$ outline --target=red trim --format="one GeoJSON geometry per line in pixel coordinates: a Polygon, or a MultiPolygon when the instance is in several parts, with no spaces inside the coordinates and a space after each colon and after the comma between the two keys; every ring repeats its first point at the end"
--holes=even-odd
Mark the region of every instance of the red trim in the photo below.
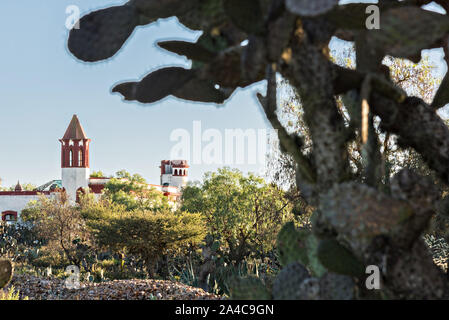
{"type": "Polygon", "coordinates": [[[0,194],[0,196],[31,196],[35,195],[36,196],[41,194],[46,195],[50,195],[50,191],[1,191],[0,194]]]}
{"type": "Polygon", "coordinates": [[[171,165],[173,169],[174,168],[190,168],[190,167],[187,162],[187,160],[162,160],[161,162],[161,166],[159,167],[161,170],[161,174],[165,174],[165,165],[171,165]],[[180,164],[178,163],[181,162],[180,164]]]}
{"type": "Polygon", "coordinates": [[[60,139],[61,145],[61,168],[70,168],[72,167],[77,168],[81,167],[85,168],[89,168],[89,149],[90,139],[60,139]],[[82,151],[82,158],[81,165],[79,165],[79,152],[82,151]],[[70,165],[70,153],[72,150],[72,165],[70,165]],[[70,141],[72,141],[74,145],[69,145],[70,141]],[[82,140],[83,145],[79,145],[82,140]]]}
{"type": "Polygon", "coordinates": [[[85,192],[83,188],[81,187],[79,187],[76,191],[76,203],[79,203],[80,199],[80,194],[85,195],[85,192]]]}
{"type": "Polygon", "coordinates": [[[104,185],[99,185],[101,184],[97,185],[89,184],[89,187],[92,192],[96,194],[98,194],[102,193],[102,192],[105,187],[104,185]]]}

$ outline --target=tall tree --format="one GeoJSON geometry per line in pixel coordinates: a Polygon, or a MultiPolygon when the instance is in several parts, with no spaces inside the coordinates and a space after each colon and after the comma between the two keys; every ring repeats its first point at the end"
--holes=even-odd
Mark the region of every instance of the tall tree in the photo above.
{"type": "Polygon", "coordinates": [[[292,209],[292,202],[285,196],[284,191],[273,185],[267,184],[263,179],[252,174],[245,176],[236,169],[223,168],[215,172],[209,172],[205,174],[202,184],[189,186],[183,190],[181,210],[201,213],[205,219],[208,232],[214,239],[221,242],[229,251],[228,257],[230,262],[238,264],[251,255],[256,257],[265,256],[275,246],[277,233],[286,221],[293,220],[292,209]]]}

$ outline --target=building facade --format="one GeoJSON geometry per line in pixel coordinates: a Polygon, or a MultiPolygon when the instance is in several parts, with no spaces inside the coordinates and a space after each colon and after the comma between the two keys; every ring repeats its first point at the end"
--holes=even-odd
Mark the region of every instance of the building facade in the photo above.
{"type": "MultiPolygon", "coordinates": [[[[80,193],[90,192],[94,194],[96,198],[100,197],[103,192],[105,186],[110,178],[102,177],[90,177],[89,149],[91,140],[88,138],[77,116],[74,115],[62,139],[59,140],[61,144],[61,180],[52,180],[32,191],[24,191],[18,181],[14,191],[0,191],[0,206],[1,220],[12,223],[18,220],[21,212],[27,205],[30,201],[37,200],[42,196],[50,198],[54,198],[59,196],[61,192],[66,192],[70,202],[75,205],[80,193]]],[[[163,160],[161,163],[161,185],[155,185],[150,184],[148,188],[153,188],[161,192],[170,199],[168,200],[174,203],[178,201],[181,194],[181,190],[186,184],[188,180],[188,166],[186,160],[163,160]]]]}

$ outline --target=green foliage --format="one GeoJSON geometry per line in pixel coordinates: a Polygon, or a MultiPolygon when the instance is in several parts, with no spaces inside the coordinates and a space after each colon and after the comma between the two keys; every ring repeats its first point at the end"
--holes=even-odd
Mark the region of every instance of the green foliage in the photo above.
{"type": "Polygon", "coordinates": [[[230,295],[231,299],[236,300],[271,300],[271,295],[267,289],[265,285],[259,278],[253,277],[246,277],[244,278],[236,278],[231,284],[230,295]]]}
{"type": "Polygon", "coordinates": [[[193,212],[200,212],[205,219],[208,232],[214,239],[219,240],[224,250],[228,250],[228,258],[237,264],[252,254],[263,257],[274,248],[277,233],[284,222],[293,219],[291,211],[291,204],[282,190],[275,186],[267,184],[263,179],[252,174],[246,177],[239,171],[235,169],[224,168],[214,172],[206,173],[202,184],[188,186],[183,190],[182,201],[182,210],[193,212]]]}
{"type": "Polygon", "coordinates": [[[116,173],[116,177],[111,179],[105,186],[105,190],[104,197],[114,203],[124,205],[127,211],[140,210],[156,210],[167,209],[169,206],[167,198],[160,192],[148,185],[145,180],[141,175],[137,174],[132,175],[124,170],[123,170],[116,173]]]}
{"type": "Polygon", "coordinates": [[[156,271],[156,264],[165,256],[172,252],[180,251],[184,250],[190,246],[199,244],[203,239],[205,235],[205,231],[203,222],[199,214],[183,213],[176,213],[170,210],[156,211],[145,211],[103,212],[103,216],[88,220],[88,224],[97,241],[100,246],[139,256],[144,260],[151,275],[154,275],[156,271]]]}
{"type": "Polygon", "coordinates": [[[297,230],[293,222],[289,222],[283,226],[278,235],[278,246],[279,260],[282,265],[285,266],[293,262],[298,261],[306,265],[308,264],[308,257],[306,245],[306,240],[308,236],[309,232],[308,230],[297,230]]]}
{"type": "Polygon", "coordinates": [[[97,178],[101,178],[106,177],[104,173],[101,171],[93,171],[90,175],[90,177],[97,178]]]}
{"type": "Polygon", "coordinates": [[[52,267],[61,268],[65,268],[66,266],[71,264],[69,260],[63,255],[52,247],[44,246],[37,250],[36,254],[30,255],[30,260],[31,265],[42,268],[52,267]]]}
{"type": "Polygon", "coordinates": [[[71,206],[67,200],[65,192],[56,198],[47,198],[43,196],[37,201],[30,202],[22,212],[21,217],[23,221],[32,225],[39,238],[45,240],[47,247],[65,256],[69,260],[71,264],[79,265],[89,252],[91,243],[91,239],[90,234],[83,219],[78,209],[71,206]]]}
{"type": "Polygon", "coordinates": [[[318,240],[314,234],[310,230],[303,228],[296,228],[293,222],[289,222],[284,225],[278,235],[277,247],[279,260],[284,267],[294,262],[300,262],[309,268],[313,275],[317,276],[321,276],[326,270],[319,260],[317,255],[318,247],[318,240]]]}
{"type": "MultiPolygon", "coordinates": [[[[29,183],[21,183],[22,191],[32,191],[36,190],[37,186],[33,184],[29,183]]],[[[8,188],[4,188],[7,189],[4,191],[15,191],[16,185],[18,184],[15,184],[8,188]]]]}

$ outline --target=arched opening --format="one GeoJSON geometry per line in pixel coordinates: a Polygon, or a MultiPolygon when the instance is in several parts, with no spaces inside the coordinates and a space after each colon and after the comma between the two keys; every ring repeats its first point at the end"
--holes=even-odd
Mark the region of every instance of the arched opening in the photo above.
{"type": "Polygon", "coordinates": [[[70,150],[69,157],[69,166],[72,167],[73,165],[73,152],[74,151],[70,150]]]}
{"type": "Polygon", "coordinates": [[[176,177],[178,175],[178,171],[179,170],[175,169],[174,174],[176,177]]]}
{"type": "Polygon", "coordinates": [[[2,221],[8,222],[12,223],[17,221],[17,217],[18,215],[16,211],[5,211],[3,212],[2,213],[2,221]]]}
{"type": "Polygon", "coordinates": [[[86,194],[86,191],[81,187],[77,189],[76,194],[76,203],[79,203],[80,201],[81,196],[86,194]]]}
{"type": "Polygon", "coordinates": [[[78,155],[78,165],[79,167],[83,167],[84,163],[83,158],[83,151],[81,150],[79,150],[78,155]]]}

